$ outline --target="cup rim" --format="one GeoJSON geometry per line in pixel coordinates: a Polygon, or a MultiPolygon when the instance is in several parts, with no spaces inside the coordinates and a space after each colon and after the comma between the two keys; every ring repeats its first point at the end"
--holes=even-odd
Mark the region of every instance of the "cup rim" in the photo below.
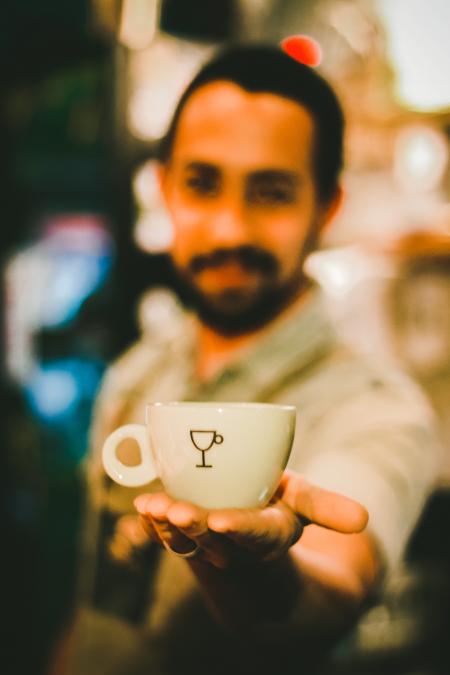
{"type": "Polygon", "coordinates": [[[160,407],[187,408],[200,406],[206,408],[213,408],[217,409],[222,408],[233,409],[271,409],[289,411],[296,411],[296,406],[283,404],[260,402],[217,401],[154,401],[146,404],[146,408],[160,407]]]}

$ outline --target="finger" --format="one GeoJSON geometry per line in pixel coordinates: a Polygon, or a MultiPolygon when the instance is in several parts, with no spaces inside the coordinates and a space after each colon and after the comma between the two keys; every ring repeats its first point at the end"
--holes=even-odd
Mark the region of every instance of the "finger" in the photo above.
{"type": "Polygon", "coordinates": [[[121,517],[116,521],[115,528],[109,543],[109,550],[112,556],[115,560],[124,562],[126,561],[130,562],[135,555],[144,550],[147,545],[152,541],[158,542],[159,540],[153,528],[151,528],[147,521],[141,521],[141,516],[126,515],[121,517]]]}
{"type": "Polygon", "coordinates": [[[134,501],[134,505],[139,514],[145,517],[149,516],[155,519],[164,519],[168,509],[173,502],[173,501],[165,492],[160,492],[156,493],[139,495],[134,501]]]}
{"type": "Polygon", "coordinates": [[[162,544],[162,542],[155,527],[154,526],[151,518],[146,517],[139,515],[140,520],[142,529],[146,532],[147,535],[153,542],[162,544]]]}
{"type": "Polygon", "coordinates": [[[167,516],[168,511],[174,502],[165,492],[141,495],[135,499],[135,506],[142,518],[148,522],[148,528],[156,533],[159,542],[180,553],[185,553],[192,550],[192,540],[179,531],[179,529],[171,523],[167,516]]]}
{"type": "Polygon", "coordinates": [[[222,536],[210,531],[208,527],[208,519],[209,511],[187,502],[176,502],[170,508],[167,514],[169,521],[190,539],[194,541],[201,547],[203,554],[207,559],[217,567],[224,568],[228,566],[233,554],[232,548],[229,542],[222,536]]]}
{"type": "Polygon", "coordinates": [[[116,524],[116,534],[120,534],[128,539],[132,546],[138,548],[146,545],[149,540],[149,532],[143,523],[142,517],[138,515],[126,515],[119,518],[116,524]]]}
{"type": "Polygon", "coordinates": [[[133,553],[133,549],[128,539],[122,535],[116,533],[109,542],[108,547],[109,552],[113,559],[118,562],[130,562],[133,553]]]}
{"type": "Polygon", "coordinates": [[[356,533],[361,531],[366,527],[368,520],[368,512],[363,506],[354,500],[338,493],[332,492],[311,484],[302,477],[297,475],[289,474],[283,478],[282,483],[284,490],[282,500],[295,512],[312,523],[344,533],[356,533]]]}
{"type": "Polygon", "coordinates": [[[302,525],[300,521],[288,506],[280,500],[263,509],[237,509],[223,510],[211,513],[208,519],[208,525],[211,530],[225,534],[233,541],[248,550],[256,553],[266,559],[274,558],[283,554],[299,539],[302,531],[302,525]]]}

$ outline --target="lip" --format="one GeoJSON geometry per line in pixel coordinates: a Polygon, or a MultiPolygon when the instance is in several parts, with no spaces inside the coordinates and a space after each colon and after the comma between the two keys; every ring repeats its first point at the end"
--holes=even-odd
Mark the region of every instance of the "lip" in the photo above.
{"type": "Polygon", "coordinates": [[[198,278],[201,279],[202,285],[221,288],[224,286],[231,287],[240,287],[247,284],[257,276],[260,276],[256,270],[249,270],[238,263],[232,262],[228,262],[217,266],[212,266],[205,269],[198,273],[198,278]]]}

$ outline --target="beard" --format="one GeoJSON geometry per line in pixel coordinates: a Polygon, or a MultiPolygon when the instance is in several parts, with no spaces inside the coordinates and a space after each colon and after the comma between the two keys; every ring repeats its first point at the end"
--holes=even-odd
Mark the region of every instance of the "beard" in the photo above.
{"type": "Polygon", "coordinates": [[[211,253],[194,256],[186,268],[174,270],[180,282],[182,299],[191,309],[195,311],[202,322],[220,334],[227,336],[235,336],[251,332],[268,324],[291,302],[308,283],[302,271],[303,254],[299,259],[298,272],[287,280],[280,280],[279,276],[280,266],[278,261],[271,253],[254,246],[243,246],[230,249],[217,249],[211,253]],[[211,293],[203,292],[196,281],[198,275],[205,271],[217,269],[228,263],[234,263],[258,278],[259,283],[235,288],[231,287],[211,293]]]}

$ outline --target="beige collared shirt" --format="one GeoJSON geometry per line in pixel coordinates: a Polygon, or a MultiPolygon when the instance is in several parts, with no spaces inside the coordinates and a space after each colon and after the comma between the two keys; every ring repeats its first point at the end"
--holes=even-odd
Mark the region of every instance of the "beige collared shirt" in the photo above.
{"type": "MultiPolygon", "coordinates": [[[[145,403],[157,400],[202,400],[278,402],[297,406],[297,429],[289,467],[306,475],[311,481],[359,500],[369,509],[369,528],[389,569],[397,564],[434,481],[438,457],[438,447],[429,408],[418,389],[408,379],[339,346],[324,313],[319,295],[312,293],[297,311],[272,325],[263,336],[208,383],[199,383],[195,377],[195,333],[191,318],[182,315],[171,323],[170,332],[143,337],[108,370],[98,402],[92,437],[92,451],[88,459],[92,501],[91,518],[87,520],[84,567],[97,567],[97,578],[108,578],[108,571],[92,563],[92,559],[105,560],[97,551],[107,544],[98,527],[100,513],[111,519],[133,510],[132,502],[135,494],[160,488],[157,482],[135,490],[116,485],[105,475],[100,462],[102,441],[115,427],[128,422],[143,422],[145,403]]],[[[105,603],[95,601],[91,586],[92,570],[87,568],[83,593],[88,602],[78,624],[71,675],[89,675],[100,670],[103,674],[150,673],[157,675],[212,672],[243,672],[243,648],[251,651],[246,655],[253,667],[256,652],[259,658],[258,672],[273,672],[271,647],[259,644],[255,653],[251,642],[236,643],[221,634],[204,606],[191,572],[183,560],[161,551],[156,564],[144,561],[140,571],[151,575],[151,583],[142,590],[142,619],[138,625],[129,624],[120,599],[114,607],[116,586],[120,585],[118,597],[136,596],[135,569],[128,576],[129,589],[113,575],[109,579],[105,603]]],[[[283,672],[297,672],[297,660],[290,651],[283,672]]],[[[282,650],[297,650],[298,638],[287,638],[282,650]]],[[[131,446],[122,450],[131,457],[136,450],[131,446]]],[[[275,658],[279,669],[280,647],[275,648],[275,658]]]]}

